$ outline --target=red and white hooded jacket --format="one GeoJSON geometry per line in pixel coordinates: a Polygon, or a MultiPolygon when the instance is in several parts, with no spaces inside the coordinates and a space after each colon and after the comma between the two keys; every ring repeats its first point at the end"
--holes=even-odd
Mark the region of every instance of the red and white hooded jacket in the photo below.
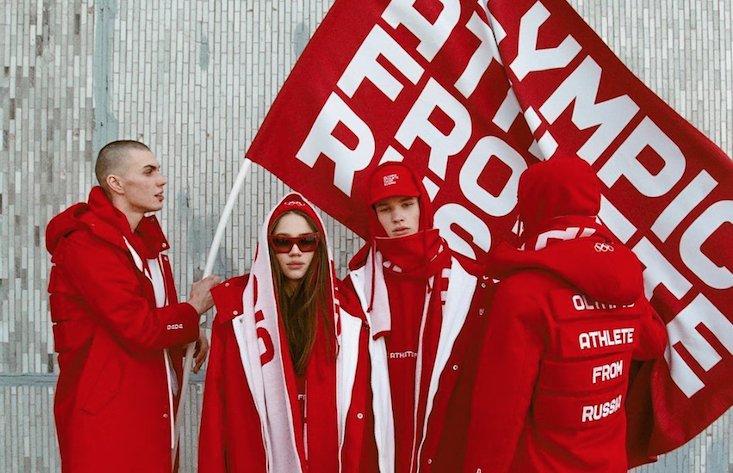
{"type": "Polygon", "coordinates": [[[475,375],[475,365],[484,329],[484,314],[490,286],[490,278],[471,267],[471,273],[458,261],[433,225],[433,214],[429,197],[413,171],[402,163],[387,163],[377,168],[372,178],[371,195],[390,196],[419,196],[420,226],[416,234],[388,239],[372,207],[367,210],[372,237],[350,263],[351,273],[346,281],[358,296],[370,327],[369,350],[371,364],[370,379],[374,425],[370,432],[371,448],[365,448],[365,462],[383,473],[400,472],[454,471],[462,462],[470,413],[470,397],[475,375]],[[378,189],[382,182],[391,189],[378,189]]]}
{"type": "Polygon", "coordinates": [[[640,263],[632,252],[617,241],[596,218],[600,203],[600,184],[591,167],[579,158],[557,157],[529,168],[520,179],[518,198],[519,215],[524,228],[518,250],[504,243],[489,254],[489,266],[500,281],[491,302],[486,339],[480,355],[479,370],[472,403],[472,415],[465,472],[627,472],[625,445],[626,421],[624,408],[631,360],[661,357],[666,344],[665,325],[644,298],[640,263]]]}
{"type": "Polygon", "coordinates": [[[155,217],[144,217],[133,233],[126,217],[112,205],[100,187],[93,187],[88,202],[76,204],[52,219],[46,230],[46,243],[53,262],[48,290],[50,294],[50,309],[60,373],[56,390],[54,410],[63,472],[90,472],[171,471],[171,457],[174,411],[181,371],[182,345],[197,340],[199,332],[197,312],[190,304],[178,302],[168,257],[162,252],[170,248],[155,217]]]}
{"type": "Polygon", "coordinates": [[[271,212],[262,228],[256,255],[249,274],[227,280],[212,291],[217,311],[213,324],[210,356],[207,369],[200,433],[198,471],[202,473],[221,472],[307,472],[330,473],[359,471],[364,426],[367,421],[366,399],[368,372],[367,343],[368,331],[354,296],[343,291],[333,273],[333,261],[329,250],[330,280],[328,305],[333,326],[328,331],[336,337],[328,337],[321,323],[301,384],[296,379],[277,303],[268,250],[268,232],[277,216],[293,208],[303,211],[316,223],[323,238],[327,238],[322,221],[310,204],[299,194],[291,193],[271,212]]]}

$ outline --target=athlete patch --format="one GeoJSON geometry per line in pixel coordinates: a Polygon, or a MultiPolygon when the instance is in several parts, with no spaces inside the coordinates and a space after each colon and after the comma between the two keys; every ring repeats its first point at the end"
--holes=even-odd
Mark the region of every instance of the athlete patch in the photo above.
{"type": "Polygon", "coordinates": [[[587,358],[629,351],[633,350],[636,339],[636,331],[639,319],[610,318],[585,320],[563,323],[557,328],[558,340],[558,350],[561,357],[566,359],[587,358]]]}
{"type": "Polygon", "coordinates": [[[626,387],[625,383],[611,390],[606,390],[601,394],[595,394],[583,396],[565,396],[542,393],[537,395],[534,410],[535,417],[537,424],[563,428],[586,428],[603,424],[608,421],[618,418],[618,414],[623,408],[626,387]]]}
{"type": "Polygon", "coordinates": [[[633,303],[628,305],[612,304],[605,304],[597,301],[588,296],[577,291],[567,289],[553,290],[549,295],[550,312],[556,321],[574,320],[585,318],[621,318],[638,319],[640,316],[640,310],[633,303]]]}
{"type": "Polygon", "coordinates": [[[588,392],[604,390],[625,381],[631,357],[631,350],[625,353],[616,354],[580,360],[543,360],[540,367],[539,382],[540,389],[552,392],[562,392],[569,393],[588,392]]]}

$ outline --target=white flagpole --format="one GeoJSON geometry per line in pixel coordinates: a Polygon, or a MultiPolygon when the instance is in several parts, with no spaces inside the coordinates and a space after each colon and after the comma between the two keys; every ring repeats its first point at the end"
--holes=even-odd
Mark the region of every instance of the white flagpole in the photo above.
{"type": "MultiPolygon", "coordinates": [[[[240,169],[222,213],[211,247],[208,254],[203,277],[211,275],[222,239],[230,218],[232,210],[246,178],[252,163],[249,159],[245,158],[244,162],[240,169]]],[[[184,410],[185,402],[187,397],[189,380],[193,356],[195,348],[195,343],[192,343],[187,346],[185,358],[183,364],[183,379],[181,385],[181,391],[178,405],[177,414],[175,417],[174,440],[172,451],[172,467],[175,468],[175,462],[178,450],[180,435],[180,431],[184,410]]]]}

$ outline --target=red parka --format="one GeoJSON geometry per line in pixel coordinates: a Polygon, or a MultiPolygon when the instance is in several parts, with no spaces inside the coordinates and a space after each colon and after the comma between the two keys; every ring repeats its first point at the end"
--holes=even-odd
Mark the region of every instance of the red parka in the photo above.
{"type": "Polygon", "coordinates": [[[60,370],[55,396],[55,415],[63,472],[170,472],[174,394],[171,380],[180,385],[181,348],[175,348],[198,339],[198,314],[190,304],[178,302],[168,258],[160,252],[168,249],[168,244],[155,217],[144,217],[133,234],[124,215],[114,207],[98,186],[90,192],[89,203],[77,204],[58,215],[48,224],[46,239],[53,264],[49,285],[51,317],[54,324],[54,339],[60,370]],[[162,277],[167,305],[157,309],[154,287],[148,275],[152,271],[162,277]]]}
{"type": "Polygon", "coordinates": [[[419,195],[420,217],[419,232],[408,236],[387,238],[373,208],[366,209],[370,224],[371,238],[350,263],[350,277],[345,281],[358,296],[370,326],[370,403],[374,413],[367,438],[372,444],[364,450],[366,457],[364,464],[379,465],[381,473],[448,472],[460,470],[464,457],[478,354],[484,336],[487,304],[492,282],[481,266],[456,256],[433,227],[433,213],[430,198],[416,174],[406,164],[390,162],[379,166],[372,177],[372,199],[398,195],[419,195]]]}
{"type": "MultiPolygon", "coordinates": [[[[323,222],[313,207],[298,193],[290,193],[272,210],[261,229],[257,253],[252,263],[250,274],[230,279],[212,291],[217,311],[213,325],[211,354],[207,370],[199,446],[199,469],[200,473],[271,472],[335,473],[359,471],[364,427],[369,415],[366,402],[368,377],[367,327],[355,294],[345,292],[335,277],[323,222]],[[298,375],[292,361],[284,319],[277,296],[278,282],[274,277],[268,240],[280,216],[291,212],[309,218],[321,237],[310,265],[323,264],[323,250],[327,255],[329,274],[325,287],[304,279],[301,288],[306,291],[324,289],[324,304],[318,308],[313,345],[303,371],[298,375]]],[[[298,255],[290,245],[289,254],[298,255]]],[[[320,268],[310,266],[315,274],[320,268]]]]}
{"type": "Polygon", "coordinates": [[[600,191],[593,169],[577,158],[557,158],[531,167],[519,181],[519,211],[525,230],[522,250],[503,245],[491,252],[488,265],[501,280],[492,299],[485,342],[481,353],[474,395],[465,472],[627,472],[625,445],[626,425],[624,406],[631,360],[661,357],[667,340],[664,324],[644,298],[640,264],[631,251],[614,241],[613,236],[592,217],[599,211],[600,191]]]}
{"type": "MultiPolygon", "coordinates": [[[[245,374],[236,337],[232,325],[234,319],[243,312],[243,294],[249,275],[243,275],[226,281],[212,291],[217,311],[212,330],[211,350],[207,370],[203,411],[200,428],[199,451],[199,473],[247,472],[260,473],[268,472],[259,416],[245,374]]],[[[368,329],[362,320],[362,327],[357,347],[342,347],[342,350],[358,350],[359,356],[356,370],[351,403],[347,416],[343,445],[341,449],[341,472],[359,472],[362,440],[368,407],[366,403],[368,376],[367,341],[368,329]]],[[[337,290],[340,307],[352,313],[359,313],[357,302],[342,291],[337,290]]],[[[315,413],[310,416],[313,422],[319,414],[315,413]]]]}

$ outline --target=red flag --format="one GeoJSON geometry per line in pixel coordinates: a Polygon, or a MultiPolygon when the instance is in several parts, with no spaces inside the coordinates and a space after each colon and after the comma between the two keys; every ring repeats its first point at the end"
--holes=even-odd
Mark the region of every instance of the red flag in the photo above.
{"type": "Polygon", "coordinates": [[[479,0],[337,0],[292,71],[246,156],[259,163],[360,235],[366,236],[365,187],[370,170],[383,160],[408,160],[420,173],[437,209],[435,222],[453,249],[473,259],[482,259],[494,243],[512,236],[519,174],[536,160],[573,152],[592,164],[603,184],[602,220],[643,261],[646,293],[667,323],[670,342],[664,361],[644,370],[655,414],[649,454],[665,453],[687,442],[733,405],[733,326],[732,271],[733,165],[728,157],[638,80],[564,0],[492,0],[488,8],[479,0]]]}

